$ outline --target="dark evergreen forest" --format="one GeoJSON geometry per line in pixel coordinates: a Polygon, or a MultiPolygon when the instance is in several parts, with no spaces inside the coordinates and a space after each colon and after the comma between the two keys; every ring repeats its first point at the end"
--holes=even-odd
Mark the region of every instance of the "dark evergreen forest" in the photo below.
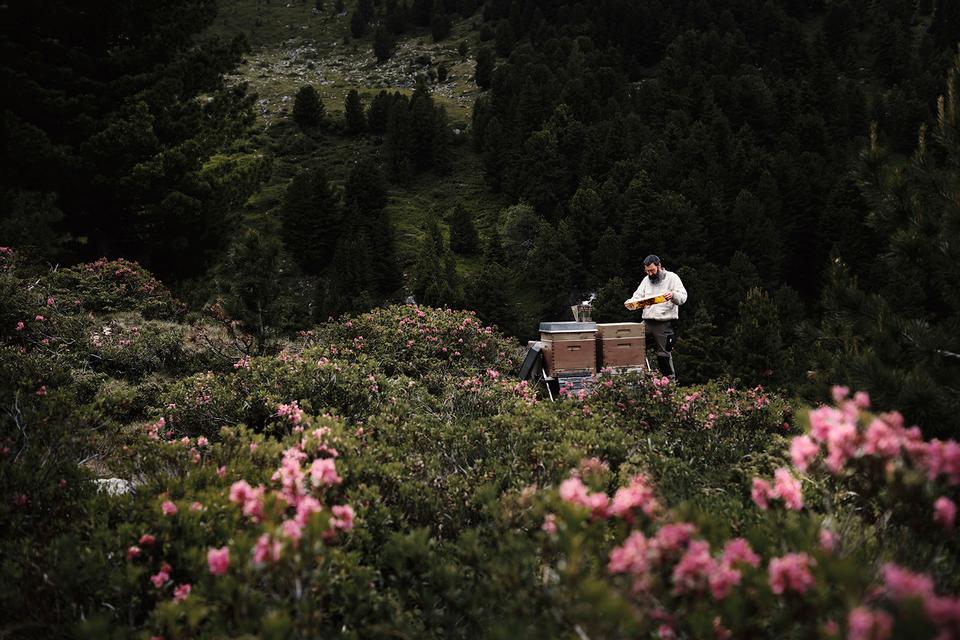
{"type": "Polygon", "coordinates": [[[0,245],[17,247],[43,268],[117,256],[138,261],[165,281],[198,312],[215,308],[242,322],[268,351],[277,338],[329,317],[415,296],[419,303],[469,309],[523,341],[532,336],[539,320],[568,318],[570,303],[597,292],[597,321],[633,320],[620,306],[643,276],[642,257],[654,252],[685,281],[691,301],[683,308],[677,357],[680,376],[689,383],[727,377],[820,399],[834,382],[869,390],[879,407],[899,407],[931,435],[956,434],[960,424],[960,195],[956,86],[960,4],[946,0],[487,0],[363,0],[345,5],[347,38],[387,62],[404,39],[422,33],[443,42],[455,25],[469,25],[460,52],[475,61],[474,81],[481,90],[461,136],[430,88],[444,67],[419,80],[414,91],[351,91],[336,118],[310,85],[297,92],[291,118],[303,145],[354,140],[357,151],[348,168],[318,161],[297,168],[270,214],[251,223],[242,206],[267,181],[285,152],[256,129],[256,96],[243,85],[224,81],[249,49],[246,40],[214,38],[208,28],[231,3],[212,0],[65,2],[14,2],[0,5],[0,245]],[[487,194],[505,205],[481,220],[463,200],[439,201],[416,237],[399,233],[391,198],[425,176],[439,183],[468,159],[479,159],[487,194]]]}

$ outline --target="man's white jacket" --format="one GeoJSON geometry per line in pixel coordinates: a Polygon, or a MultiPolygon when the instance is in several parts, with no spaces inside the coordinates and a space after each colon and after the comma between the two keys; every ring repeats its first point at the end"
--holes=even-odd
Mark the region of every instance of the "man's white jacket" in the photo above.
{"type": "Polygon", "coordinates": [[[673,298],[666,302],[657,304],[644,308],[642,314],[643,319],[658,320],[673,320],[678,319],[678,307],[687,301],[687,292],[678,275],[674,273],[661,268],[662,277],[655,283],[651,282],[650,277],[645,277],[633,295],[633,299],[641,300],[670,292],[674,293],[673,298]]]}

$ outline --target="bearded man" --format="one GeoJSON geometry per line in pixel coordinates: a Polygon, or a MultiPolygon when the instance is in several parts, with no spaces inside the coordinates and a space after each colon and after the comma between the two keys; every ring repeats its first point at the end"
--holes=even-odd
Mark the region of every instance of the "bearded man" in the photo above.
{"type": "Polygon", "coordinates": [[[644,260],[645,277],[630,299],[625,302],[627,308],[634,309],[638,307],[638,303],[655,298],[663,298],[662,302],[639,305],[643,307],[642,316],[646,328],[645,332],[648,349],[655,348],[659,370],[665,375],[675,379],[676,375],[672,355],[675,338],[674,323],[679,317],[678,307],[687,301],[687,292],[678,275],[663,268],[659,256],[649,255],[644,260]]]}

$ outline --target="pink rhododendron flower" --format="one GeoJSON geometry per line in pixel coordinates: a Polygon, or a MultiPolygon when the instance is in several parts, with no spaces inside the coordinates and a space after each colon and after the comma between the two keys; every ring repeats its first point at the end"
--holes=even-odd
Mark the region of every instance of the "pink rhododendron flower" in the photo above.
{"type": "Polygon", "coordinates": [[[859,607],[850,611],[848,618],[848,640],[887,640],[892,633],[893,621],[887,612],[871,610],[865,607],[859,607]]]}
{"type": "Polygon", "coordinates": [[[802,492],[800,482],[792,476],[787,468],[780,468],[775,471],[775,480],[774,491],[777,496],[783,500],[788,509],[797,511],[803,508],[802,492]]]}
{"type": "Polygon", "coordinates": [[[696,531],[696,527],[689,523],[674,523],[663,526],[659,529],[656,534],[653,541],[654,546],[657,551],[662,554],[670,554],[680,552],[687,544],[692,536],[696,531]]]}
{"type": "Polygon", "coordinates": [[[926,451],[926,463],[929,479],[933,482],[939,475],[946,475],[950,485],[955,486],[960,483],[960,444],[953,440],[945,441],[934,439],[928,443],[926,451]]]}
{"type": "Polygon", "coordinates": [[[198,501],[195,501],[191,503],[190,508],[192,511],[198,511],[196,512],[202,511],[204,507],[202,503],[198,501]]]}
{"type": "Polygon", "coordinates": [[[755,476],[752,481],[751,498],[754,503],[762,510],[767,510],[769,506],[768,499],[774,495],[773,489],[767,481],[755,476]]]}
{"type": "Polygon", "coordinates": [[[811,427],[810,433],[813,438],[818,441],[823,442],[827,441],[830,433],[836,426],[845,420],[844,414],[835,408],[826,406],[822,406],[809,412],[811,427]]]}
{"type": "Polygon", "coordinates": [[[174,601],[179,602],[186,600],[190,593],[192,588],[190,584],[187,583],[176,586],[174,593],[174,601]]]}
{"type": "Polygon", "coordinates": [[[25,327],[25,325],[23,321],[18,321],[16,327],[16,331],[23,331],[25,327]]]}
{"type": "Polygon", "coordinates": [[[769,582],[771,589],[775,594],[780,595],[790,590],[801,594],[808,590],[815,582],[809,567],[816,562],[805,553],[791,553],[778,558],[772,558],[768,566],[769,582]]]}
{"type": "Polygon", "coordinates": [[[610,573],[627,573],[637,576],[642,576],[648,574],[650,568],[649,547],[648,540],[641,531],[634,531],[620,546],[612,549],[609,554],[607,569],[610,573]]]}
{"type": "Polygon", "coordinates": [[[303,527],[307,526],[309,519],[312,514],[323,510],[323,506],[318,500],[313,497],[308,495],[303,498],[298,504],[296,508],[297,510],[295,518],[298,523],[303,527]]]}
{"type": "Polygon", "coordinates": [[[693,540],[689,545],[686,551],[673,569],[672,578],[675,593],[680,594],[701,590],[706,584],[710,574],[716,569],[716,564],[710,553],[710,547],[708,542],[701,540],[693,540]]]}
{"type": "Polygon", "coordinates": [[[176,514],[178,510],[176,504],[169,500],[165,500],[161,505],[162,511],[165,516],[172,516],[176,514]]]}
{"type": "Polygon", "coordinates": [[[831,392],[834,403],[839,404],[849,397],[850,390],[848,387],[839,385],[834,385],[831,390],[831,392]]]}
{"type": "Polygon", "coordinates": [[[255,453],[257,451],[258,447],[258,443],[254,442],[250,442],[249,449],[251,453],[255,453]]]}
{"type": "Polygon", "coordinates": [[[155,588],[160,589],[166,584],[169,579],[169,573],[161,569],[158,573],[150,577],[150,580],[155,588]]]}
{"type": "Polygon", "coordinates": [[[790,454],[793,465],[802,472],[805,472],[813,460],[819,453],[819,446],[810,436],[804,435],[793,438],[790,447],[790,454]]]}
{"type": "Polygon", "coordinates": [[[229,547],[225,546],[218,549],[212,548],[208,549],[207,557],[209,570],[212,575],[219,576],[225,575],[229,569],[230,561],[229,547]]]}
{"type": "Polygon", "coordinates": [[[127,551],[126,555],[129,560],[135,559],[141,555],[141,551],[140,547],[134,545],[129,547],[127,551]]]}
{"type": "Polygon", "coordinates": [[[40,322],[44,321],[45,319],[43,315],[36,315],[35,320],[35,321],[40,322]]]}
{"type": "Polygon", "coordinates": [[[716,600],[726,599],[733,587],[739,585],[741,580],[741,572],[724,563],[720,563],[715,566],[708,576],[708,581],[711,593],[716,600]]]}
{"type": "Polygon", "coordinates": [[[143,534],[139,540],[139,544],[141,547],[148,546],[152,546],[156,541],[155,537],[151,534],[143,534]]]}
{"type": "Polygon", "coordinates": [[[329,486],[341,484],[342,480],[337,473],[334,459],[328,458],[318,458],[312,462],[310,470],[311,481],[314,486],[320,486],[322,485],[329,486]]]}
{"type": "Polygon", "coordinates": [[[673,628],[666,624],[662,624],[658,629],[658,638],[661,640],[675,640],[677,636],[673,628]]]}
{"type": "Polygon", "coordinates": [[[240,480],[232,483],[229,493],[229,501],[239,504],[243,504],[248,499],[252,492],[252,487],[244,480],[240,480]]]}
{"type": "Polygon", "coordinates": [[[828,529],[820,529],[818,537],[819,545],[820,549],[826,553],[834,553],[836,546],[836,535],[828,529]]]}
{"type": "Polygon", "coordinates": [[[198,438],[196,443],[198,447],[205,447],[207,446],[209,442],[207,438],[203,436],[198,437],[198,438]]]}
{"type": "Polygon", "coordinates": [[[747,541],[743,538],[736,538],[730,540],[725,544],[723,552],[722,561],[732,566],[734,563],[744,563],[755,568],[759,567],[760,563],[760,558],[752,549],[747,541]]]}
{"type": "Polygon", "coordinates": [[[562,500],[569,503],[582,506],[587,506],[588,498],[588,490],[579,477],[574,476],[563,481],[559,488],[559,495],[562,500]]]}
{"type": "Polygon", "coordinates": [[[853,402],[856,407],[861,410],[865,410],[869,408],[871,404],[871,400],[869,394],[864,391],[859,391],[854,394],[853,398],[853,402]]]}
{"type": "Polygon", "coordinates": [[[643,476],[634,476],[629,486],[619,488],[616,492],[609,508],[609,514],[632,521],[634,509],[640,509],[649,517],[653,517],[659,506],[654,496],[653,491],[643,476]]]}
{"type": "Polygon", "coordinates": [[[877,418],[870,423],[865,433],[863,450],[865,454],[878,456],[886,458],[892,458],[900,453],[902,445],[902,437],[900,431],[881,419],[877,418]]]}
{"type": "Polygon", "coordinates": [[[556,516],[552,513],[548,513],[545,517],[541,529],[550,535],[555,535],[557,532],[556,516]]]}
{"type": "Polygon", "coordinates": [[[932,579],[928,576],[912,572],[892,563],[888,563],[881,568],[885,591],[893,600],[902,600],[914,598],[926,599],[934,594],[934,587],[932,579]]]}
{"type": "Polygon", "coordinates": [[[935,501],[934,506],[934,520],[948,532],[952,532],[954,528],[957,511],[957,506],[951,499],[942,496],[935,501]]]}
{"type": "Polygon", "coordinates": [[[296,547],[303,535],[301,525],[295,520],[285,520],[281,526],[281,535],[290,540],[296,547]]]}
{"type": "Polygon", "coordinates": [[[280,542],[272,540],[269,534],[264,533],[258,539],[253,551],[253,556],[254,562],[260,565],[277,562],[280,558],[282,547],[280,542]]]}
{"type": "Polygon", "coordinates": [[[347,505],[336,505],[331,508],[333,515],[330,521],[331,527],[337,529],[344,531],[349,531],[353,529],[355,513],[351,506],[347,505]]]}
{"type": "Polygon", "coordinates": [[[217,476],[221,478],[225,477],[227,469],[226,466],[220,466],[217,470],[217,476]]]}
{"type": "Polygon", "coordinates": [[[53,297],[48,297],[46,302],[48,306],[53,306],[55,302],[53,297]]]}

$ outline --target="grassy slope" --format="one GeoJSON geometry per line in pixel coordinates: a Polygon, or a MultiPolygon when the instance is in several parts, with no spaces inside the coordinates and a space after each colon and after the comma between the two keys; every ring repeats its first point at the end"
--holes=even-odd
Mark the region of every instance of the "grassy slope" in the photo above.
{"type": "MultiPolygon", "coordinates": [[[[247,204],[246,213],[251,220],[269,216],[280,202],[287,182],[305,166],[323,165],[335,186],[343,184],[355,159],[376,149],[372,137],[347,137],[332,129],[312,137],[304,135],[289,119],[294,95],[302,85],[311,84],[319,91],[331,120],[341,120],[346,93],[357,88],[368,105],[371,96],[382,89],[411,93],[417,74],[426,73],[428,66],[417,63],[416,58],[427,55],[434,67],[443,61],[450,71],[446,83],[429,85],[434,99],[447,109],[452,128],[466,129],[473,103],[479,91],[472,79],[474,61],[470,53],[464,58],[456,51],[460,41],[466,40],[472,54],[478,41],[473,29],[478,16],[456,23],[449,39],[434,44],[428,32],[408,34],[399,42],[394,57],[382,64],[375,63],[368,37],[358,41],[349,39],[349,15],[332,15],[332,2],[326,2],[325,12],[315,15],[312,3],[242,0],[224,0],[211,34],[226,37],[244,33],[253,49],[231,81],[246,82],[258,96],[260,126],[259,143],[275,157],[273,177],[247,204]]],[[[458,200],[472,211],[481,233],[485,233],[506,201],[487,191],[478,158],[463,135],[461,144],[454,147],[454,164],[449,176],[419,175],[405,185],[390,185],[389,209],[398,232],[398,254],[406,263],[415,255],[426,215],[431,209],[445,214],[458,200]]],[[[471,271],[475,261],[461,261],[460,270],[471,271]]]]}

